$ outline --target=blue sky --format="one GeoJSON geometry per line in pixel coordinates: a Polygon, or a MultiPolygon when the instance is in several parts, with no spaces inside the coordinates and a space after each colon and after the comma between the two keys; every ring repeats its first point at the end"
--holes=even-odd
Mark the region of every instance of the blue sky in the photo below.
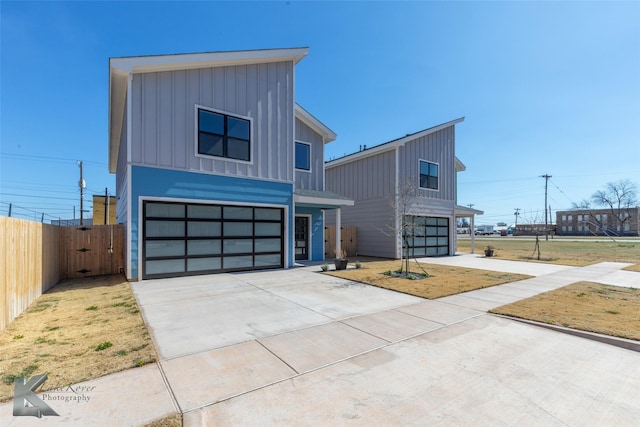
{"type": "Polygon", "coordinates": [[[465,121],[456,127],[456,154],[468,168],[459,177],[458,202],[486,211],[477,224],[513,223],[515,207],[521,210],[519,222],[544,221],[544,174],[550,174],[549,201],[553,212],[585,199],[608,182],[626,179],[640,183],[640,2],[293,2],[1,2],[0,7],[0,215],[7,215],[9,202],[13,204],[13,216],[46,221],[72,217],[74,204],[79,212],[78,160],[83,160],[88,208],[91,194],[115,193],[115,177],[107,172],[108,57],[309,46],[309,55],[296,66],[296,101],[336,132],[339,138],[327,146],[327,159],[358,150],[360,144],[373,146],[465,115],[465,121]]]}

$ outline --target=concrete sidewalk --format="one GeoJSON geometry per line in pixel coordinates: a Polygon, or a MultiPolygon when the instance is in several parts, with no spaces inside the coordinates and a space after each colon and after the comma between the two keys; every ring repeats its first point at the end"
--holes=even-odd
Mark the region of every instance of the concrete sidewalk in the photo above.
{"type": "Polygon", "coordinates": [[[632,351],[486,314],[486,310],[583,280],[617,282],[621,285],[638,287],[640,273],[620,271],[627,263],[602,263],[585,267],[575,267],[496,260],[472,255],[420,260],[426,262],[528,274],[534,278],[435,300],[427,300],[315,273],[318,267],[156,280],[131,284],[160,356],[159,363],[84,382],[86,401],[48,400],[60,417],[12,417],[12,403],[0,405],[0,425],[140,425],[176,412],[184,413],[184,425],[426,425],[636,425],[640,415],[640,355],[632,351]]]}

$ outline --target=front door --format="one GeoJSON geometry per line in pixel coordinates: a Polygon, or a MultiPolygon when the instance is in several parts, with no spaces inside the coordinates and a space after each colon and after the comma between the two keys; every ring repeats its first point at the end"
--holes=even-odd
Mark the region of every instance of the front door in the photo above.
{"type": "Polygon", "coordinates": [[[308,236],[309,234],[309,217],[303,216],[295,216],[295,260],[308,260],[309,258],[308,252],[309,240],[308,236]]]}

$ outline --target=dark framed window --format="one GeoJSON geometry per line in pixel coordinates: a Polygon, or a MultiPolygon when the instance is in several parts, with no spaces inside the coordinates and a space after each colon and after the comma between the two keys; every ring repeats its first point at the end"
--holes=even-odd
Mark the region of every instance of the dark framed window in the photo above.
{"type": "Polygon", "coordinates": [[[439,177],[438,164],[426,161],[421,160],[419,161],[420,173],[420,180],[419,184],[420,188],[435,190],[439,190],[439,177]]]}
{"type": "Polygon", "coordinates": [[[310,170],[310,156],[311,146],[308,144],[299,142],[295,142],[295,168],[308,171],[310,170]]]}
{"type": "Polygon", "coordinates": [[[198,154],[232,159],[237,160],[250,161],[250,146],[251,124],[250,120],[225,114],[202,109],[198,109],[198,154]]]}

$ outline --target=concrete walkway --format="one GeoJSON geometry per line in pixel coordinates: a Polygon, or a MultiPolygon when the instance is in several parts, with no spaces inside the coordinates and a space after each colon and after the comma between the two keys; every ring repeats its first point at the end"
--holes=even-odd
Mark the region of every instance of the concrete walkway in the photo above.
{"type": "Polygon", "coordinates": [[[86,401],[48,400],[60,417],[12,417],[12,404],[0,405],[0,425],[140,425],[178,411],[183,413],[185,426],[214,425],[504,425],[636,425],[640,415],[640,353],[486,314],[486,310],[581,280],[640,288],[640,273],[619,271],[628,264],[602,263],[583,268],[497,260],[467,255],[421,261],[528,274],[535,278],[435,300],[423,299],[318,274],[318,267],[135,282],[131,284],[160,356],[158,364],[111,375],[82,384],[86,401]]]}

